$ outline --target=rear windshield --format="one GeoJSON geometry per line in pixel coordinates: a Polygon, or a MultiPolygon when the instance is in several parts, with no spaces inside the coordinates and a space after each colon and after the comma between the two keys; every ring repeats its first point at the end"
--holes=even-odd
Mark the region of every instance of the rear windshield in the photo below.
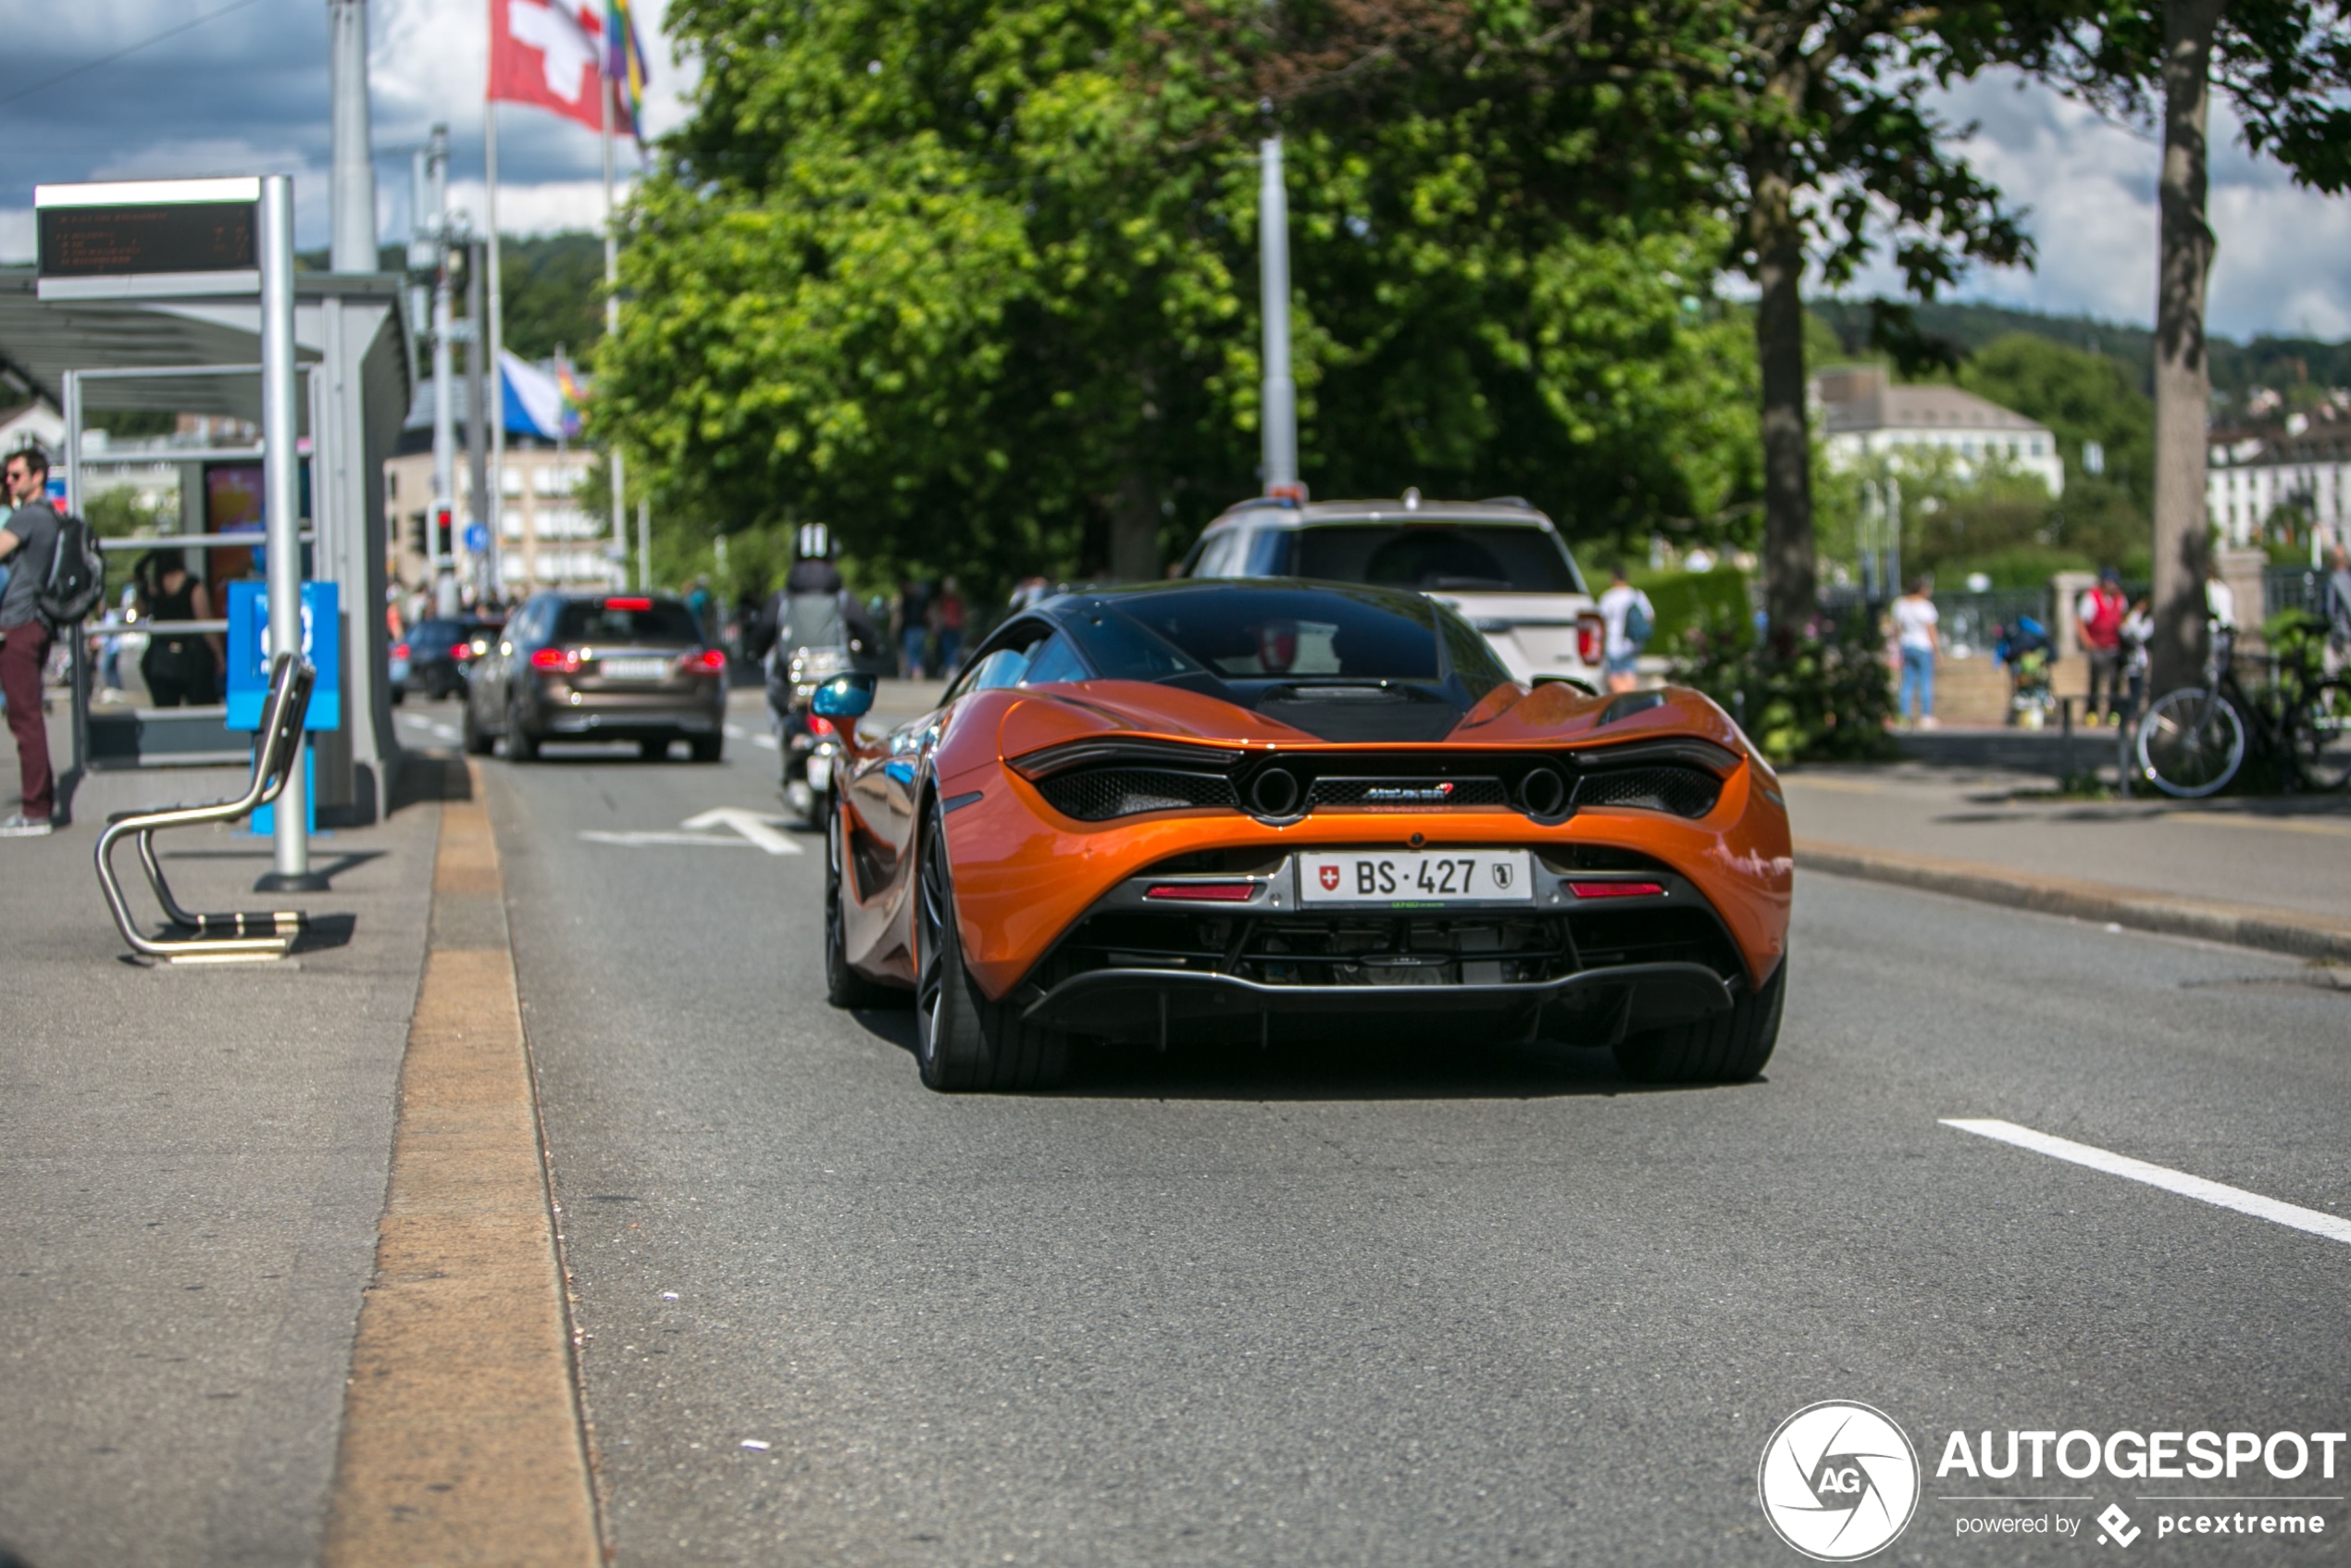
{"type": "Polygon", "coordinates": [[[1509,678],[1482,640],[1452,613],[1426,601],[1307,587],[1203,586],[1198,589],[1126,595],[1083,616],[1076,627],[1093,665],[1110,678],[1154,680],[1203,672],[1225,681],[1440,682],[1458,677],[1474,699],[1509,678]]]}
{"type": "Polygon", "coordinates": [[[1542,527],[1468,523],[1361,524],[1317,525],[1299,530],[1289,576],[1428,591],[1483,591],[1578,594],[1586,591],[1576,567],[1555,535],[1542,527]]]}
{"type": "Polygon", "coordinates": [[[449,620],[429,620],[417,624],[410,632],[406,640],[413,650],[434,651],[445,650],[460,641],[464,627],[462,623],[449,620]]]}
{"type": "Polygon", "coordinates": [[[558,613],[552,639],[555,643],[638,641],[699,644],[703,641],[697,623],[682,604],[673,600],[618,599],[604,601],[573,601],[566,603],[558,613]]]}

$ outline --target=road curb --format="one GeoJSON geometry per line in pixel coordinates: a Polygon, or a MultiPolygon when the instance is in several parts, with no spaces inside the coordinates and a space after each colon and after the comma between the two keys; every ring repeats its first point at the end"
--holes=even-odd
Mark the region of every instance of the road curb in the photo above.
{"type": "Polygon", "coordinates": [[[539,1116],[504,913],[503,877],[478,766],[442,765],[471,784],[466,795],[442,800],[425,967],[401,1072],[389,1186],[379,1230],[375,1276],[363,1300],[353,1350],[323,1561],[328,1568],[367,1568],[389,1563],[593,1567],[603,1560],[539,1116]]]}
{"type": "Polygon", "coordinates": [[[2164,934],[2196,938],[2338,964],[2351,963],[2351,922],[2266,906],[2204,901],[2071,878],[2046,876],[1984,863],[1906,854],[1817,840],[1797,839],[1793,844],[1797,868],[1926,890],[1990,903],[2164,934]]]}

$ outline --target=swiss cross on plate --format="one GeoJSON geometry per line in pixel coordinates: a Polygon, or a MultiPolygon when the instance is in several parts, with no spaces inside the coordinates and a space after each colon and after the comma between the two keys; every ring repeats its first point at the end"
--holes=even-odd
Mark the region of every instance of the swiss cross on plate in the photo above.
{"type": "Polygon", "coordinates": [[[1340,883],[1340,872],[1337,866],[1333,865],[1325,865],[1319,868],[1319,877],[1322,885],[1325,890],[1337,890],[1340,883]]]}

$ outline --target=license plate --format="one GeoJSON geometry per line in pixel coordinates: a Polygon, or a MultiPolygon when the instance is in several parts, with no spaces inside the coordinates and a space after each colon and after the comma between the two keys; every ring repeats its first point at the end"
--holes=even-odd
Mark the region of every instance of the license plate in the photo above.
{"type": "Polygon", "coordinates": [[[1300,896],[1303,904],[1365,904],[1398,905],[1473,902],[1531,902],[1534,897],[1529,852],[1484,851],[1304,852],[1300,855],[1300,896]]]}
{"type": "Polygon", "coordinates": [[[661,657],[616,657],[599,660],[598,672],[605,679],[635,681],[658,681],[666,678],[670,668],[670,660],[661,657]]]}

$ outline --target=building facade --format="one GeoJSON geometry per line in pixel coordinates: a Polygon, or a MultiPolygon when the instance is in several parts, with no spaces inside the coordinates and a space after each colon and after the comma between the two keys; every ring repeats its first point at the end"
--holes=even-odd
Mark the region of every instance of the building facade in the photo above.
{"type": "MultiPolygon", "coordinates": [[[[577,494],[601,456],[593,451],[509,443],[504,461],[497,556],[502,593],[510,602],[543,587],[606,588],[621,583],[625,563],[614,556],[609,518],[584,510],[577,494]]],[[[395,456],[384,464],[386,515],[391,520],[394,575],[410,590],[423,589],[429,582],[429,529],[433,502],[433,457],[428,450],[395,456]]],[[[454,466],[455,496],[450,549],[458,578],[464,583],[477,580],[477,560],[466,547],[468,526],[483,519],[488,509],[476,505],[468,465],[462,456],[454,466]]]]}
{"type": "Polygon", "coordinates": [[[1826,460],[1833,468],[1849,471],[1870,460],[1928,453],[1945,454],[1960,478],[1969,478],[1996,464],[2040,479],[2053,497],[2062,495],[2066,476],[2055,437],[2047,428],[1975,394],[1953,386],[1894,384],[1879,366],[1853,366],[1826,368],[1811,381],[1811,403],[1822,431],[1826,460]]]}
{"type": "Polygon", "coordinates": [[[2280,430],[2214,430],[2208,451],[2208,502],[2209,517],[2233,546],[2259,543],[2277,512],[2292,507],[2315,526],[2320,537],[2332,544],[2351,541],[2351,414],[2330,410],[2336,417],[2291,417],[2280,430]]]}

